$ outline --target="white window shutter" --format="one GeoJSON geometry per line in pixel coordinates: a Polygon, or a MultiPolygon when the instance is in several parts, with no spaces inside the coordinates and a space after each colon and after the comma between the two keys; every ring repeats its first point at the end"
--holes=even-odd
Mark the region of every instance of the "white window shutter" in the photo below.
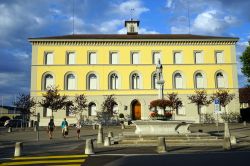
{"type": "Polygon", "coordinates": [[[119,80],[117,75],[115,78],[115,89],[118,89],[119,81],[117,80],[119,80]]]}
{"type": "Polygon", "coordinates": [[[75,84],[76,80],[75,82],[75,76],[71,74],[68,76],[68,90],[75,90],[76,86],[76,82],[75,84]]]}
{"type": "Polygon", "coordinates": [[[47,108],[46,113],[47,118],[48,117],[52,116],[52,110],[49,108],[47,108]]]}
{"type": "Polygon", "coordinates": [[[202,75],[198,74],[196,76],[196,88],[204,88],[204,79],[202,75]]]}
{"type": "Polygon", "coordinates": [[[46,64],[49,65],[53,64],[53,53],[47,53],[46,56],[46,64]]]}
{"type": "Polygon", "coordinates": [[[176,52],[175,54],[174,52],[174,58],[175,64],[181,64],[182,62],[182,54],[180,52],[176,52]]]}
{"type": "Polygon", "coordinates": [[[113,52],[112,54],[111,52],[111,64],[118,64],[118,53],[117,52],[113,52]]]}
{"type": "Polygon", "coordinates": [[[222,52],[216,52],[216,62],[219,63],[224,63],[224,59],[223,54],[222,52]]]}
{"type": "Polygon", "coordinates": [[[139,64],[139,53],[135,52],[133,53],[132,54],[132,64],[139,64]]]}
{"type": "Polygon", "coordinates": [[[158,64],[158,60],[161,60],[161,57],[159,52],[154,52],[153,55],[154,64],[158,64]]]}
{"type": "Polygon", "coordinates": [[[175,80],[176,86],[175,84],[176,88],[176,89],[180,89],[184,87],[182,87],[183,83],[183,80],[181,75],[177,75],[176,77],[175,75],[175,80]]]}
{"type": "Polygon", "coordinates": [[[93,104],[91,107],[91,116],[96,116],[97,114],[96,109],[96,105],[93,104]]]}
{"type": "Polygon", "coordinates": [[[68,53],[68,64],[75,64],[75,53],[71,52],[73,53],[68,53]]]}
{"type": "Polygon", "coordinates": [[[45,78],[45,87],[44,88],[46,89],[54,85],[54,80],[52,76],[51,75],[47,75],[45,78]]]}
{"type": "Polygon", "coordinates": [[[198,64],[203,63],[203,56],[201,52],[195,52],[195,62],[198,64]]]}
{"type": "Polygon", "coordinates": [[[217,76],[217,82],[218,88],[224,88],[225,86],[224,77],[222,76],[217,76]]]}
{"type": "Polygon", "coordinates": [[[200,112],[201,114],[205,114],[206,112],[206,106],[200,106],[200,112]]]}
{"type": "Polygon", "coordinates": [[[97,89],[97,77],[94,75],[90,75],[89,81],[89,85],[90,89],[94,89],[92,90],[97,89]]]}
{"type": "Polygon", "coordinates": [[[95,52],[91,52],[89,55],[89,59],[91,60],[89,60],[90,64],[97,64],[97,56],[95,52]]]}

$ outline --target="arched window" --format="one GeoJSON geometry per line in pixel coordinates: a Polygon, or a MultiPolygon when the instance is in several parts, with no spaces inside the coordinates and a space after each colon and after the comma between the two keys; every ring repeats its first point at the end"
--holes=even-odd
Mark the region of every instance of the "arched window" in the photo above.
{"type": "Polygon", "coordinates": [[[216,84],[217,88],[225,88],[225,80],[223,74],[220,72],[216,74],[216,84]]]}
{"type": "Polygon", "coordinates": [[[89,116],[96,116],[97,115],[96,108],[96,104],[91,102],[89,105],[89,116]]]}
{"type": "Polygon", "coordinates": [[[51,74],[47,74],[44,78],[44,90],[47,89],[52,88],[50,87],[54,86],[54,79],[52,75],[51,74]]]}
{"type": "Polygon", "coordinates": [[[111,73],[109,80],[110,78],[110,89],[118,89],[118,78],[117,74],[113,73],[112,75],[111,73]]]}
{"type": "Polygon", "coordinates": [[[139,89],[140,85],[140,76],[136,73],[134,73],[134,75],[133,73],[131,77],[132,81],[132,89],[139,89]]]}
{"type": "Polygon", "coordinates": [[[158,89],[157,79],[157,75],[158,74],[154,73],[152,79],[152,89],[158,89]]]}
{"type": "Polygon", "coordinates": [[[197,73],[195,76],[195,87],[198,88],[204,88],[204,78],[202,74],[201,73],[197,73]]]}
{"type": "Polygon", "coordinates": [[[74,74],[68,74],[66,78],[66,90],[75,90],[76,88],[76,79],[74,74]]]}
{"type": "Polygon", "coordinates": [[[89,86],[89,90],[96,90],[97,88],[97,76],[94,74],[90,74],[88,80],[89,86]]]}
{"type": "Polygon", "coordinates": [[[118,107],[117,103],[116,102],[113,106],[112,112],[113,116],[114,114],[118,114],[118,110],[119,112],[118,107]]]}
{"type": "Polygon", "coordinates": [[[174,76],[174,85],[175,83],[174,87],[177,89],[179,89],[183,88],[183,79],[181,74],[180,73],[176,73],[174,76]]]}

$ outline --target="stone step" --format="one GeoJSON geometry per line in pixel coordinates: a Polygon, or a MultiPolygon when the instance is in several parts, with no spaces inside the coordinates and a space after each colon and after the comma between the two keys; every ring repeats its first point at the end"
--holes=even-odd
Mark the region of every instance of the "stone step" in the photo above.
{"type": "MultiPolygon", "coordinates": [[[[213,140],[197,141],[190,141],[192,140],[188,141],[173,140],[171,141],[167,140],[165,141],[167,145],[174,146],[178,146],[176,145],[181,146],[222,146],[223,142],[223,140],[219,139],[221,140],[213,140]]],[[[157,141],[153,140],[148,140],[144,141],[138,140],[122,140],[122,141],[118,143],[121,144],[147,144],[156,145],[157,143],[157,141]]]]}

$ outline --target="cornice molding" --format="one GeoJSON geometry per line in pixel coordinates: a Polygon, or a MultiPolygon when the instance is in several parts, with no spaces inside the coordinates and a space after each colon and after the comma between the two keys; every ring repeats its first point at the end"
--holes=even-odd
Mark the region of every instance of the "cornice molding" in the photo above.
{"type": "Polygon", "coordinates": [[[237,41],[233,40],[177,40],[165,41],[157,40],[147,41],[143,40],[133,41],[125,41],[127,40],[121,41],[122,40],[116,41],[93,41],[67,40],[30,40],[30,42],[34,45],[45,45],[64,46],[152,46],[157,46],[176,45],[235,45],[237,41]]]}

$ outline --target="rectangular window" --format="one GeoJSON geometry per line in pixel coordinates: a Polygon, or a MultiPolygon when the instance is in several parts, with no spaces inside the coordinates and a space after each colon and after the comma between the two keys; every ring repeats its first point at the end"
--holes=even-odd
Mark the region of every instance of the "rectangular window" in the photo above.
{"type": "Polygon", "coordinates": [[[118,53],[116,52],[111,52],[110,59],[111,57],[111,64],[118,64],[118,53]]]}
{"type": "Polygon", "coordinates": [[[177,114],[180,115],[185,115],[186,114],[184,105],[183,107],[179,108],[178,107],[177,114]]]}
{"type": "Polygon", "coordinates": [[[139,64],[139,53],[137,52],[133,52],[132,55],[132,64],[139,64]]]}
{"type": "Polygon", "coordinates": [[[52,110],[49,108],[47,108],[46,113],[47,118],[48,117],[52,116],[52,110]]]}
{"type": "Polygon", "coordinates": [[[46,65],[50,65],[53,64],[53,53],[52,52],[49,52],[45,53],[45,63],[46,65]]]}
{"type": "Polygon", "coordinates": [[[203,56],[202,52],[197,52],[193,53],[195,54],[195,62],[196,64],[200,64],[203,63],[203,56]]]}
{"type": "Polygon", "coordinates": [[[161,58],[160,52],[153,52],[153,64],[158,64],[158,61],[162,59],[161,58]]]}
{"type": "Polygon", "coordinates": [[[215,53],[216,59],[216,63],[224,63],[224,57],[223,52],[217,52],[215,53]]]}
{"type": "Polygon", "coordinates": [[[71,52],[67,53],[67,64],[75,64],[75,53],[74,52],[71,52]]]}
{"type": "Polygon", "coordinates": [[[182,64],[182,56],[181,52],[175,52],[174,55],[174,64],[182,64]]]}
{"type": "Polygon", "coordinates": [[[97,56],[96,52],[90,52],[89,55],[89,64],[97,64],[97,56]]]}

